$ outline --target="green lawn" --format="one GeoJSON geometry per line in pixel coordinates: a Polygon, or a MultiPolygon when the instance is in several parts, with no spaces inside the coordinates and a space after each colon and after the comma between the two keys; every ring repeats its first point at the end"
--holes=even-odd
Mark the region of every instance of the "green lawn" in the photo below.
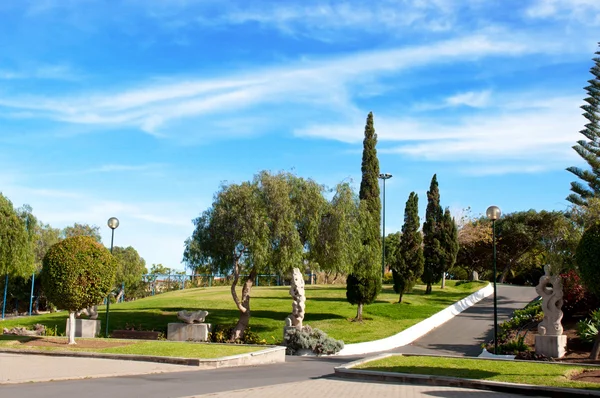
{"type": "MultiPolygon", "coordinates": [[[[49,351],[69,351],[143,355],[164,356],[190,358],[200,358],[209,359],[241,354],[262,350],[265,348],[253,346],[213,344],[184,342],[151,341],[104,339],[93,339],[96,340],[104,340],[113,343],[122,341],[125,345],[117,347],[103,348],[82,348],[75,346],[48,347],[28,346],[21,344],[32,339],[31,337],[15,336],[0,336],[0,348],[40,350],[49,351]]],[[[76,341],[83,341],[87,339],[76,339],[76,341]]]]}
{"type": "Polygon", "coordinates": [[[579,373],[585,370],[600,370],[600,367],[569,366],[536,362],[518,362],[493,360],[460,359],[452,358],[413,356],[392,356],[383,359],[367,362],[354,368],[357,369],[415,374],[457,377],[461,378],[527,384],[560,387],[594,389],[600,389],[600,384],[568,380],[570,375],[579,373]]]}
{"type": "MultiPolygon", "coordinates": [[[[304,323],[322,329],[330,335],[347,343],[363,342],[387,337],[404,330],[485,286],[488,282],[469,282],[456,285],[456,281],[447,281],[447,287],[442,290],[437,285],[431,295],[424,295],[424,286],[417,286],[411,294],[405,294],[401,304],[396,303],[398,297],[389,285],[384,287],[376,302],[364,307],[364,323],[349,322],[356,314],[356,307],[349,304],[345,299],[346,286],[332,285],[306,286],[306,312],[304,323]]],[[[211,287],[174,291],[135,301],[110,305],[109,330],[124,329],[128,325],[144,330],[166,331],[168,322],[177,322],[176,311],[201,309],[209,311],[207,322],[214,324],[232,325],[236,322],[239,314],[232,300],[229,287],[211,287]]],[[[291,312],[291,298],[288,293],[289,287],[260,287],[252,288],[251,306],[252,310],[251,329],[270,344],[282,341],[282,329],[285,319],[291,312]]],[[[64,333],[67,314],[63,312],[0,321],[0,327],[29,326],[38,323],[57,328],[60,333],[64,333]]],[[[105,326],[105,307],[99,307],[103,331],[105,326]]]]}

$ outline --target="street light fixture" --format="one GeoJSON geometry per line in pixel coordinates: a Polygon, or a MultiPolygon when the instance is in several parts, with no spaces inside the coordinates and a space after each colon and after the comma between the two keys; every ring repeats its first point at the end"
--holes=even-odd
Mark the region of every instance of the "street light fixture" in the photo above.
{"type": "MultiPolygon", "coordinates": [[[[111,231],[111,242],[110,251],[112,256],[113,250],[114,235],[114,231],[119,225],[119,221],[116,217],[112,217],[108,219],[107,224],[111,231]]],[[[111,292],[109,291],[106,301],[106,318],[105,337],[107,338],[109,337],[108,333],[109,327],[109,316],[110,298],[111,292]]]]}
{"type": "Polygon", "coordinates": [[[392,175],[388,173],[381,173],[380,175],[379,173],[379,178],[383,180],[383,207],[382,212],[383,210],[383,225],[382,246],[382,279],[385,275],[385,181],[388,179],[392,178],[392,175]]]}
{"type": "Polygon", "coordinates": [[[490,206],[486,211],[486,217],[492,221],[493,243],[493,276],[494,298],[494,354],[497,354],[498,342],[498,333],[497,310],[497,291],[496,282],[497,278],[496,255],[496,250],[495,227],[495,222],[500,218],[501,214],[501,210],[496,206],[490,206]]]}

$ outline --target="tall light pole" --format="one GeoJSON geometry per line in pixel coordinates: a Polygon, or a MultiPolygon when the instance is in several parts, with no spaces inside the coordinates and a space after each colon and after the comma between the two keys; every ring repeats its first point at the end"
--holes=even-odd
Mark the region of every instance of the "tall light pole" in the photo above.
{"type": "MultiPolygon", "coordinates": [[[[113,250],[114,235],[114,231],[119,225],[119,221],[116,217],[112,217],[108,220],[107,224],[111,231],[111,242],[110,251],[112,256],[113,250]]],[[[108,333],[109,327],[109,314],[110,300],[111,292],[110,290],[107,296],[106,311],[106,316],[105,337],[107,338],[109,337],[108,333]]]]}
{"type": "Polygon", "coordinates": [[[490,206],[486,211],[486,217],[492,221],[493,245],[493,276],[494,298],[494,354],[497,354],[498,342],[497,338],[498,336],[497,305],[497,289],[496,282],[497,278],[496,255],[495,223],[499,219],[501,215],[501,210],[496,206],[490,206]]]}
{"type": "Polygon", "coordinates": [[[385,184],[386,180],[392,178],[392,175],[388,173],[381,173],[380,175],[379,173],[379,178],[383,180],[383,210],[382,208],[383,216],[383,225],[382,246],[382,279],[385,275],[385,184]]]}

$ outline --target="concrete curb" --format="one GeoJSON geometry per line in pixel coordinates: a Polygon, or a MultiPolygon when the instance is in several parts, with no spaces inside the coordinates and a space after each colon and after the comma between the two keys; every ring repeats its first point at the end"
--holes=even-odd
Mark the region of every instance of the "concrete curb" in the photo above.
{"type": "Polygon", "coordinates": [[[49,351],[35,350],[0,349],[0,353],[4,353],[28,355],[37,355],[67,357],[90,358],[152,362],[167,364],[182,365],[197,367],[200,369],[211,369],[240,366],[247,366],[268,364],[285,362],[285,347],[279,346],[271,346],[263,350],[242,354],[210,359],[188,358],[125,354],[117,354],[86,352],[49,351]]]}
{"type": "MultiPolygon", "coordinates": [[[[566,396],[571,397],[587,397],[600,396],[600,391],[533,385],[470,379],[464,379],[455,377],[426,375],[351,369],[354,367],[364,363],[396,355],[409,356],[423,356],[414,354],[383,354],[377,356],[354,361],[334,368],[336,377],[348,379],[356,379],[372,381],[402,383],[466,388],[527,395],[532,395],[561,398],[566,396]]],[[[463,359],[484,360],[497,360],[490,358],[471,358],[459,357],[463,359]]],[[[555,365],[562,365],[560,362],[555,365]]]]}
{"type": "Polygon", "coordinates": [[[390,350],[409,344],[451,319],[493,293],[493,288],[492,284],[488,284],[487,286],[446,308],[426,319],[395,335],[383,339],[367,342],[346,345],[337,355],[342,356],[360,355],[390,350]]]}

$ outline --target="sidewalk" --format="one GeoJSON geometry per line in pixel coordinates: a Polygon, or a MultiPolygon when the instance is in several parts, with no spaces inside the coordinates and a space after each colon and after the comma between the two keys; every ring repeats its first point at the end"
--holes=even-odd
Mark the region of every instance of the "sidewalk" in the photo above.
{"type": "Polygon", "coordinates": [[[66,357],[55,357],[39,355],[24,355],[0,353],[0,384],[34,382],[60,380],[123,376],[157,373],[198,370],[198,368],[182,365],[177,365],[121,360],[66,357]]]}
{"type": "Polygon", "coordinates": [[[318,379],[314,380],[232,391],[202,395],[196,395],[192,397],[221,397],[244,398],[275,398],[299,396],[303,397],[326,398],[362,398],[366,397],[389,398],[425,398],[438,397],[459,398],[463,397],[474,398],[492,397],[497,398],[522,397],[522,395],[510,394],[451,387],[425,386],[406,384],[377,383],[362,381],[350,381],[334,379],[318,379]]]}

